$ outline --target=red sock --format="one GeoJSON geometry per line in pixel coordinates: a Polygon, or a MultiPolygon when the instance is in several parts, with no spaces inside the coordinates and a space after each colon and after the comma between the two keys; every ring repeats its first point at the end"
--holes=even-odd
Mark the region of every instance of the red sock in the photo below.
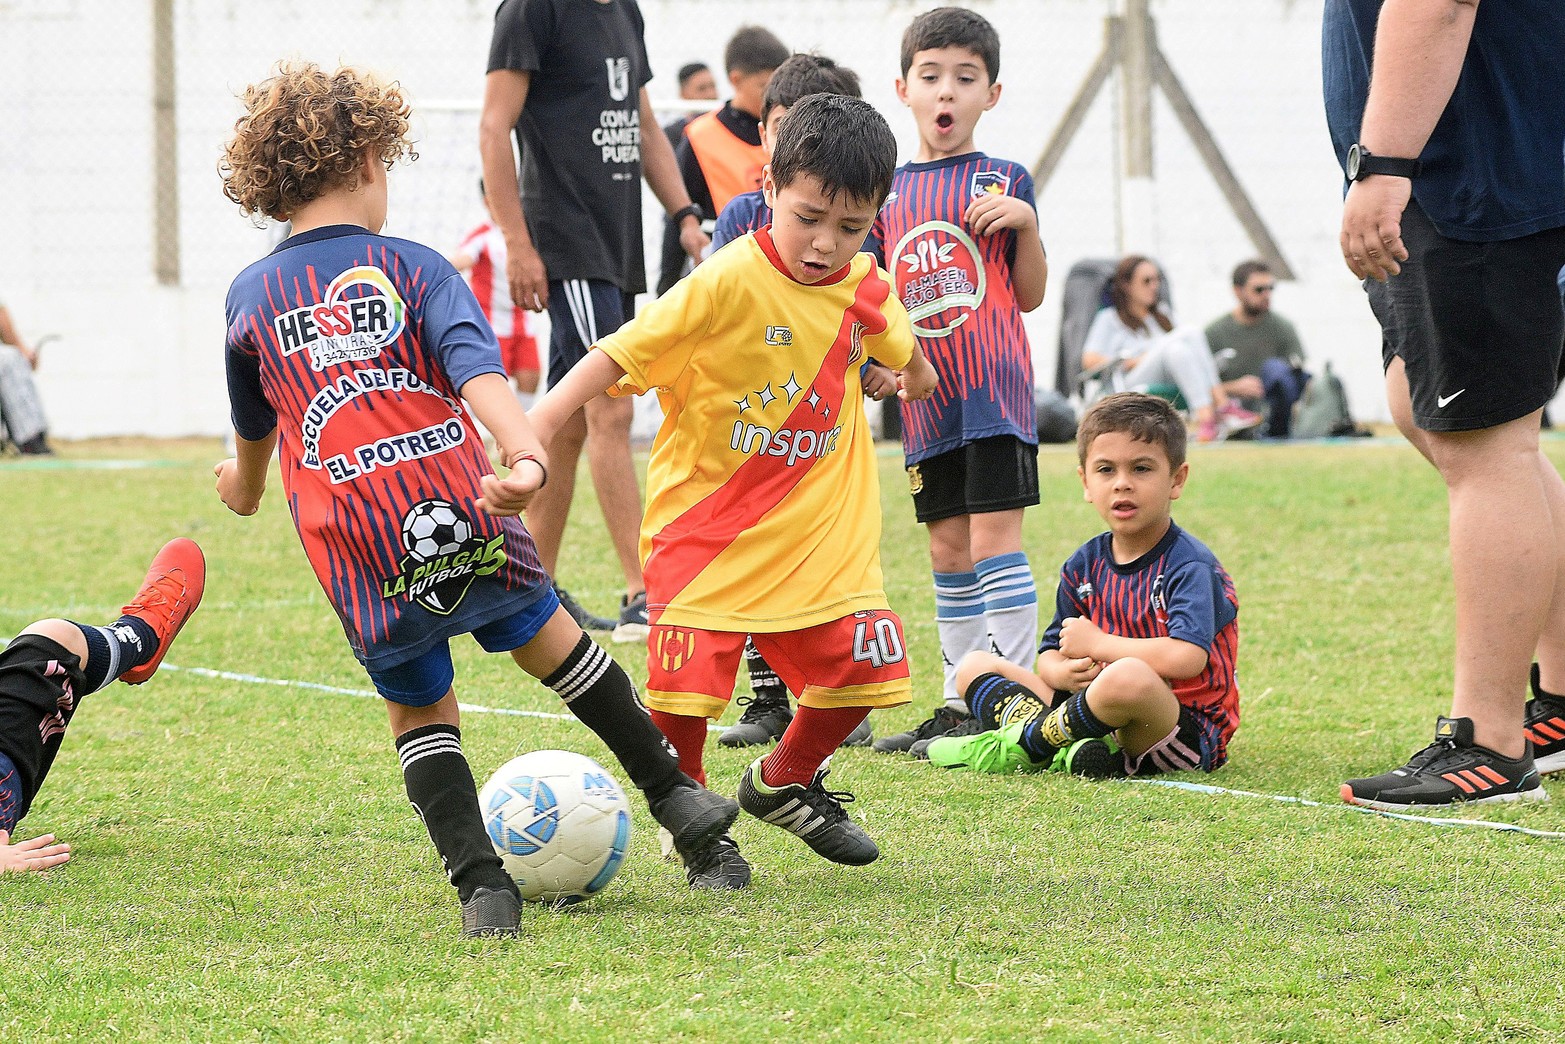
{"type": "Polygon", "coordinates": [[[822,764],[867,716],[871,708],[865,707],[817,708],[800,705],[795,716],[773,752],[762,761],[760,772],[762,782],[771,787],[793,784],[808,785],[822,764]]]}
{"type": "Polygon", "coordinates": [[[654,723],[670,741],[678,755],[680,770],[704,786],[707,782],[703,764],[703,754],[707,731],[707,721],[706,717],[674,714],[650,708],[649,713],[654,723]]]}

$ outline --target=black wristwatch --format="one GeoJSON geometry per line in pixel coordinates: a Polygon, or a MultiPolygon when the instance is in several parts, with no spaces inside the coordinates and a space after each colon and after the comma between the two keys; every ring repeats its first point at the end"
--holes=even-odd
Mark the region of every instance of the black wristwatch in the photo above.
{"type": "Polygon", "coordinates": [[[670,217],[672,224],[677,227],[682,224],[683,220],[688,216],[692,216],[696,217],[698,221],[702,220],[703,214],[702,208],[697,204],[691,203],[673,213],[670,217]]]}
{"type": "Polygon", "coordinates": [[[1348,149],[1346,160],[1346,173],[1349,181],[1358,181],[1369,175],[1375,174],[1411,178],[1417,177],[1420,170],[1420,161],[1416,159],[1384,157],[1373,154],[1361,145],[1354,142],[1348,149]]]}

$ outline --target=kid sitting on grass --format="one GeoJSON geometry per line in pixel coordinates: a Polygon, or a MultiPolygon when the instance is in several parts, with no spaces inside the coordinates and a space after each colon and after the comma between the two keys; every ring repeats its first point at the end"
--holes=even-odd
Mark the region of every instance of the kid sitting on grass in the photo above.
{"type": "Polygon", "coordinates": [[[1237,599],[1232,581],[1207,547],[1172,522],[1169,505],[1181,494],[1188,472],[1185,423],[1165,400],[1141,393],[1120,393],[1101,400],[1083,418],[1078,436],[1079,470],[1086,496],[1110,528],[1078,549],[1062,568],[1055,618],[1042,639],[1035,673],[989,653],[972,652],[959,663],[958,684],[988,731],[967,737],[941,737],[928,745],[928,759],[939,766],[995,773],[1047,768],[1098,776],[1189,770],[1213,771],[1226,761],[1227,745],[1239,724],[1237,599]]]}
{"type": "MultiPolygon", "coordinates": [[[[741,808],[802,838],[815,852],[835,862],[860,866],[878,857],[878,847],[841,807],[846,795],[825,790],[822,764],[873,708],[908,703],[911,685],[900,619],[888,607],[879,559],[880,501],[873,442],[862,407],[860,365],[869,354],[900,370],[901,397],[918,400],[934,392],[936,376],[916,346],[908,317],[872,258],[858,252],[891,183],[897,144],[885,120],[867,102],[838,95],[814,94],[799,102],[782,122],[763,184],[774,221],[717,252],[629,323],[603,339],[529,414],[544,443],[581,404],[605,390],[638,395],[656,387],[665,416],[649,460],[641,548],[651,624],[647,704],[691,777],[702,779],[707,720],[719,718],[731,696],[748,634],[801,705],[773,752],[746,768],[738,788],[741,808]]],[[[750,868],[730,840],[724,855],[729,888],[748,885],[750,868]]]]}
{"type": "Polygon", "coordinates": [[[237,277],[228,295],[227,372],[238,453],[215,467],[220,498],[238,515],[253,515],[260,505],[272,450],[281,440],[282,482],[306,554],[387,709],[408,792],[459,894],[464,935],[516,935],[520,898],[486,834],[472,773],[461,747],[449,638],[469,632],[487,652],[508,652],[517,665],[552,689],[607,744],[689,865],[697,865],[738,815],[738,806],[685,777],[621,668],[562,609],[519,514],[548,478],[543,451],[509,385],[494,335],[469,288],[448,261],[426,246],[377,234],[387,218],[387,171],[408,149],[409,110],[399,89],[349,68],[328,75],[314,64],[283,64],[274,78],[249,88],[224,160],[224,192],[245,210],[292,223],[293,235],[237,277]],[[509,475],[497,478],[462,399],[495,437],[509,475]]]}

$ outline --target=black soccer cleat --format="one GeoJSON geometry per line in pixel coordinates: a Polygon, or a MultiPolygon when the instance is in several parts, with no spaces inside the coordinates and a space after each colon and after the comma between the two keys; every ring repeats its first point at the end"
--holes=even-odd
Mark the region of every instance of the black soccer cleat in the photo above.
{"type": "Polygon", "coordinates": [[[793,715],[786,688],[779,685],[766,687],[749,696],[740,696],[737,701],[745,710],[738,723],[724,730],[719,737],[719,744],[728,747],[744,747],[766,744],[779,739],[792,721],[793,715]]]}
{"type": "Polygon", "coordinates": [[[1406,765],[1375,777],[1350,780],[1341,785],[1341,796],[1346,803],[1397,812],[1413,807],[1444,806],[1465,802],[1475,803],[1548,800],[1536,770],[1530,742],[1521,758],[1512,759],[1474,744],[1472,719],[1439,717],[1434,742],[1412,756],[1406,765]]]}
{"type": "Polygon", "coordinates": [[[515,889],[494,889],[480,886],[461,907],[462,935],[467,938],[500,937],[515,937],[520,935],[520,901],[515,889]]]}
{"type": "Polygon", "coordinates": [[[928,760],[928,746],[937,739],[946,738],[958,738],[972,736],[987,731],[978,716],[968,715],[943,734],[931,736],[917,740],[908,748],[908,753],[918,760],[928,760]]]}
{"type": "Polygon", "coordinates": [[[749,887],[751,880],[751,867],[741,854],[737,845],[726,832],[698,851],[692,853],[686,864],[686,876],[691,889],[710,890],[739,890],[749,887]]]}
{"type": "Polygon", "coordinates": [[[1539,683],[1539,667],[1535,662],[1532,666],[1531,681],[1532,698],[1528,700],[1525,711],[1524,730],[1532,745],[1536,768],[1540,776],[1565,771],[1565,698],[1543,691],[1539,683]]]}
{"type": "Polygon", "coordinates": [[[799,836],[815,852],[828,860],[845,865],[865,865],[877,859],[880,852],[874,841],[848,817],[842,805],[855,799],[849,792],[828,792],[823,785],[827,770],[818,772],[808,787],[793,783],[772,789],[760,779],[760,758],[744,771],[738,790],[739,805],[747,812],[764,821],[799,836]]]}
{"type": "Polygon", "coordinates": [[[601,632],[614,630],[618,623],[613,619],[596,616],[577,602],[575,598],[564,588],[555,583],[554,588],[561,605],[583,630],[601,632]]]}
{"type": "Polygon", "coordinates": [[[1117,742],[1111,736],[1078,740],[1057,752],[1050,769],[1090,779],[1122,778],[1127,776],[1124,756],[1117,742]]]}
{"type": "Polygon", "coordinates": [[[740,805],[732,799],[721,796],[691,781],[687,785],[677,786],[652,808],[653,816],[670,835],[675,850],[687,866],[715,840],[725,834],[738,816],[740,805]]]}
{"type": "Polygon", "coordinates": [[[912,730],[886,736],[874,741],[873,748],[877,752],[892,753],[909,751],[916,742],[933,739],[946,734],[959,725],[973,718],[971,714],[961,711],[956,711],[942,705],[927,719],[912,730]]]}

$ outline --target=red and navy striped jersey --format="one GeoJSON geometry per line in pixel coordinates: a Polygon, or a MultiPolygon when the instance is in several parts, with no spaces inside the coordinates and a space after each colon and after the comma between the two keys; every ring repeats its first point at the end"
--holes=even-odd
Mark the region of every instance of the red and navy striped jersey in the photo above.
{"type": "Polygon", "coordinates": [[[1016,231],[1009,229],[975,238],[963,218],[973,198],[987,192],[1013,195],[1035,205],[1032,180],[1023,166],[976,152],[931,162],[906,164],[896,171],[890,195],[873,226],[892,283],[912,318],[921,348],[940,375],[940,383],[931,399],[902,404],[905,460],[908,466],[983,438],[1010,434],[1031,445],[1037,442],[1031,351],[1009,274],[1015,257],[1016,231]]]}
{"type": "Polygon", "coordinates": [[[1062,567],[1055,618],[1042,637],[1039,652],[1059,648],[1062,620],[1085,616],[1105,632],[1134,639],[1170,637],[1197,645],[1209,654],[1206,668],[1194,677],[1169,682],[1179,702],[1217,726],[1216,765],[1226,757],[1226,745],[1239,725],[1239,694],[1236,672],[1239,639],[1237,594],[1232,580],[1206,545],[1171,523],[1168,532],[1150,552],[1133,562],[1118,565],[1113,559],[1110,533],[1099,534],[1076,551],[1062,567]]]}
{"type": "Polygon", "coordinates": [[[360,660],[373,670],[397,666],[442,640],[518,612],[543,595],[548,585],[531,538],[517,518],[493,518],[476,507],[480,477],[493,472],[484,445],[457,393],[465,382],[486,372],[504,375],[494,335],[461,275],[438,253],[416,243],[374,235],[357,226],[337,225],[296,234],[236,277],[227,297],[227,372],[235,431],[246,440],[261,440],[277,427],[284,489],[303,547],[360,660]]]}

